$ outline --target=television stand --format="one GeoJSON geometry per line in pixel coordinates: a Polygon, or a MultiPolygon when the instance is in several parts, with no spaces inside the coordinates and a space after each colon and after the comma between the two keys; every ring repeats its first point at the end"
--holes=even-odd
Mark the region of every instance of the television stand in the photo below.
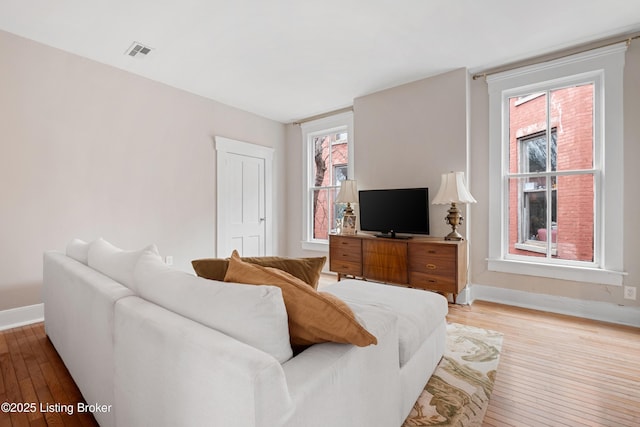
{"type": "Polygon", "coordinates": [[[387,238],[379,238],[369,235],[329,235],[330,248],[329,257],[330,271],[338,273],[338,279],[347,276],[386,283],[434,291],[446,294],[452,294],[454,304],[458,294],[467,284],[467,241],[447,241],[441,238],[427,237],[414,237],[408,240],[402,240],[387,238]]]}

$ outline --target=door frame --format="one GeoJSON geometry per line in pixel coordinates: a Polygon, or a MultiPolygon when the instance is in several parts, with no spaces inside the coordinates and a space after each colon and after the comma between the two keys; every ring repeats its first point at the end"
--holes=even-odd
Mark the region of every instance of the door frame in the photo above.
{"type": "Polygon", "coordinates": [[[221,250],[224,246],[226,235],[225,226],[227,222],[225,210],[221,208],[224,204],[225,192],[227,181],[230,175],[227,171],[227,159],[230,154],[256,158],[264,160],[264,196],[265,210],[264,214],[265,222],[265,255],[273,255],[273,205],[272,201],[273,195],[273,148],[236,140],[219,136],[214,136],[214,145],[216,152],[216,192],[216,257],[227,257],[231,254],[222,254],[221,250]]]}

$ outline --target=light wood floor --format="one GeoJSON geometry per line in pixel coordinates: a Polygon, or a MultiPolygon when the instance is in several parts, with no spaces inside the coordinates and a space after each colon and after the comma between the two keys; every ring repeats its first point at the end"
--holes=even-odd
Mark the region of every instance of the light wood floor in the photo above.
{"type": "Polygon", "coordinates": [[[483,426],[640,426],[640,329],[479,301],[470,306],[450,306],[448,318],[450,322],[461,323],[498,331],[504,333],[503,346],[494,388],[483,426]]]}
{"type": "MultiPolygon", "coordinates": [[[[504,335],[504,342],[495,386],[483,426],[640,426],[640,329],[615,325],[484,302],[475,302],[472,307],[450,305],[448,321],[501,331],[504,335]]],[[[82,397],[44,332],[42,323],[0,332],[0,402],[43,402],[68,404],[81,401],[82,397]]],[[[86,414],[70,416],[64,413],[42,413],[38,412],[29,414],[8,414],[0,412],[0,427],[35,426],[96,426],[95,420],[86,414]]]]}

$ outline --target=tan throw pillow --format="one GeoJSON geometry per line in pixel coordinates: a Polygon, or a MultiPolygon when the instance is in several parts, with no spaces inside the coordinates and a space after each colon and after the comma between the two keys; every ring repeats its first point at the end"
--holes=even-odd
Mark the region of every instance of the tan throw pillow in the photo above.
{"type": "Polygon", "coordinates": [[[377,339],[358,322],[354,314],[347,304],[330,294],[316,291],[297,278],[286,272],[273,268],[248,263],[241,260],[235,250],[229,261],[228,267],[224,281],[258,285],[273,285],[281,288],[289,320],[289,332],[292,346],[303,346],[326,342],[347,343],[362,347],[377,343],[377,339]]]}
{"type": "MultiPolygon", "coordinates": [[[[289,258],[270,256],[268,257],[241,257],[242,261],[267,267],[273,267],[286,272],[298,278],[308,284],[316,290],[322,270],[326,261],[326,257],[298,258],[289,258]]],[[[192,261],[192,265],[197,275],[209,279],[223,281],[228,267],[228,259],[199,259],[192,261]]]]}

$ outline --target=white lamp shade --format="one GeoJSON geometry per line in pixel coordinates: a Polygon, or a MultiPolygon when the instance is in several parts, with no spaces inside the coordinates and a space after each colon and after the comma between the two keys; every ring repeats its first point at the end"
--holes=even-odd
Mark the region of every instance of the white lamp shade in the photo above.
{"type": "Polygon", "coordinates": [[[441,185],[439,190],[431,204],[469,203],[476,203],[476,201],[467,189],[464,180],[464,172],[451,172],[449,173],[442,174],[441,181],[441,185]]]}
{"type": "Polygon", "coordinates": [[[340,190],[336,200],[337,203],[357,203],[358,201],[357,184],[355,180],[342,180],[340,190]]]}

